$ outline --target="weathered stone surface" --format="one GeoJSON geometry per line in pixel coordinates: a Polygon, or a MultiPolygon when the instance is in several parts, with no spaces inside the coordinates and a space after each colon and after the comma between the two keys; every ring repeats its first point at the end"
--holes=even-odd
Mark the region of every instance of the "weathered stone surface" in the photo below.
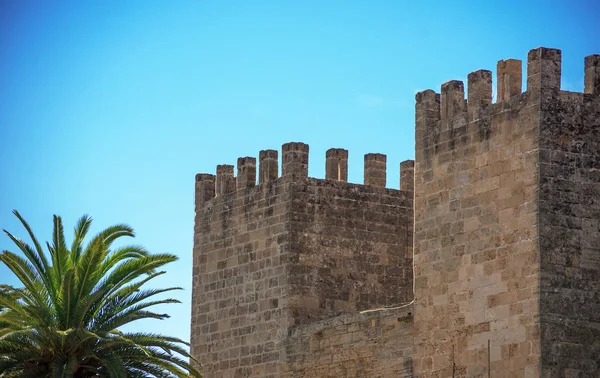
{"type": "Polygon", "coordinates": [[[514,59],[500,60],[497,65],[497,100],[500,102],[507,100],[516,95],[520,94],[522,90],[522,61],[514,59]]]}
{"type": "Polygon", "coordinates": [[[259,153],[259,184],[270,181],[278,179],[278,150],[261,150],[259,153]]]}
{"type": "Polygon", "coordinates": [[[326,180],[308,178],[308,144],[284,144],[282,177],[278,177],[277,150],[260,151],[259,186],[255,186],[256,161],[251,158],[238,159],[238,178],[233,178],[233,166],[218,166],[216,175],[199,174],[196,178],[191,354],[200,360],[205,377],[600,377],[600,55],[585,58],[585,92],[575,93],[560,90],[561,51],[540,47],[529,52],[527,66],[527,91],[521,94],[521,61],[510,59],[498,63],[498,102],[491,103],[491,71],[479,70],[468,75],[468,102],[464,98],[463,82],[451,81],[443,84],[440,95],[429,89],[415,95],[416,159],[400,163],[401,190],[386,189],[386,155],[365,154],[365,186],[347,183],[347,150],[331,149],[326,154],[326,180]]]}
{"type": "Polygon", "coordinates": [[[414,192],[414,160],[407,160],[400,163],[400,189],[405,191],[414,192]]]}
{"type": "MultiPolygon", "coordinates": [[[[336,180],[323,180],[306,177],[308,166],[308,144],[288,143],[283,146],[283,175],[277,179],[272,163],[277,160],[277,151],[260,151],[261,183],[254,187],[255,160],[251,158],[238,159],[238,179],[233,178],[233,166],[218,166],[216,182],[213,175],[198,175],[196,217],[194,235],[194,264],[191,339],[191,353],[199,360],[204,377],[278,377],[289,373],[292,366],[302,366],[307,357],[289,348],[289,334],[299,335],[297,328],[344,314],[355,314],[359,311],[397,305],[412,301],[412,252],[413,192],[353,184],[336,180]],[[216,186],[216,197],[208,199],[211,194],[210,183],[216,186]],[[237,191],[230,186],[237,181],[237,191]]],[[[390,337],[389,345],[397,345],[392,336],[403,334],[396,324],[396,318],[378,321],[371,328],[390,337]]],[[[363,336],[353,331],[356,342],[361,343],[361,360],[365,352],[378,342],[374,334],[367,332],[363,336]]],[[[398,364],[373,361],[369,371],[398,372],[398,364]]],[[[295,339],[300,350],[312,341],[301,337],[295,339]]],[[[378,155],[378,169],[383,156],[383,179],[379,184],[385,183],[385,155],[378,155]]],[[[352,318],[357,324],[372,319],[374,315],[352,318]]],[[[345,340],[347,336],[333,324],[332,332],[345,340]]],[[[397,355],[388,349],[377,352],[377,356],[397,355]]],[[[346,150],[335,150],[335,157],[347,158],[346,150]]],[[[408,328],[411,322],[403,322],[401,329],[408,328]]]]}
{"type": "Polygon", "coordinates": [[[290,176],[301,179],[308,177],[308,163],[309,145],[299,142],[291,142],[283,145],[282,148],[282,176],[290,176]]]}
{"type": "Polygon", "coordinates": [[[600,279],[600,95],[551,91],[542,95],[540,131],[539,136],[539,222],[540,244],[540,303],[542,375],[546,377],[580,376],[591,377],[600,373],[600,279]]]}
{"type": "Polygon", "coordinates": [[[326,179],[330,180],[334,180],[348,182],[348,151],[344,149],[333,148],[326,151],[326,179]]]}
{"type": "Polygon", "coordinates": [[[286,351],[289,363],[284,377],[328,377],[332,378],[345,377],[412,377],[412,358],[414,329],[412,325],[412,305],[398,309],[378,310],[369,312],[344,315],[293,328],[285,342],[286,351]]]}
{"type": "MultiPolygon", "coordinates": [[[[600,97],[595,95],[560,91],[560,50],[539,48],[528,53],[528,92],[520,93],[520,61],[502,61],[498,67],[499,102],[490,105],[482,104],[473,97],[482,107],[463,129],[461,112],[450,111],[461,102],[448,94],[453,90],[460,92],[460,85],[451,83],[442,88],[442,116],[437,115],[437,95],[428,90],[417,96],[416,128],[415,223],[415,348],[413,364],[415,377],[523,376],[528,377],[592,377],[600,374],[600,234],[600,176],[597,171],[600,153],[600,97]]],[[[594,58],[586,58],[587,83],[595,83],[594,58]]],[[[469,80],[480,80],[479,75],[469,80]]]]}
{"type": "Polygon", "coordinates": [[[256,158],[252,157],[245,157],[241,158],[238,158],[237,165],[238,170],[236,180],[236,189],[238,190],[247,188],[252,187],[256,185],[256,158]]]}
{"type": "Polygon", "coordinates": [[[492,103],[492,72],[488,70],[480,70],[469,73],[468,78],[468,103],[469,121],[480,118],[478,117],[482,107],[486,107],[492,103]]]}
{"type": "Polygon", "coordinates": [[[387,156],[383,154],[375,153],[369,153],[364,156],[364,185],[382,188],[385,188],[386,184],[387,164],[387,156]]]}
{"type": "Polygon", "coordinates": [[[194,237],[191,343],[191,354],[199,360],[204,377],[234,377],[255,376],[278,377],[282,372],[281,363],[285,356],[280,343],[284,340],[288,327],[287,300],[287,275],[286,264],[289,254],[289,234],[288,230],[291,199],[288,182],[279,180],[266,182],[258,186],[242,189],[214,198],[196,213],[194,237]]]}
{"type": "Polygon", "coordinates": [[[305,324],[315,320],[385,306],[395,305],[412,300],[412,192],[309,178],[303,181],[296,181],[291,184],[292,198],[290,232],[291,247],[289,272],[290,296],[290,307],[293,324],[305,324]]]}
{"type": "MultiPolygon", "coordinates": [[[[538,106],[529,102],[526,95],[511,97],[511,104],[494,104],[486,108],[483,116],[458,130],[441,131],[434,123],[425,124],[422,137],[416,141],[415,226],[415,326],[416,330],[414,365],[415,374],[420,377],[477,376],[491,370],[492,376],[499,376],[509,369],[519,376],[539,369],[539,348],[532,344],[531,335],[539,334],[537,306],[538,267],[536,214],[537,154],[533,152],[538,106]],[[488,364],[488,341],[490,353],[488,364]]],[[[452,119],[446,122],[456,124],[452,119]]]]}

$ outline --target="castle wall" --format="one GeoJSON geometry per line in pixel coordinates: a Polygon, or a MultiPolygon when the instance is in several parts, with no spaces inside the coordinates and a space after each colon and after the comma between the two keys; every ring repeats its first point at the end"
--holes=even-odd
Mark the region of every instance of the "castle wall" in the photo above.
{"type": "Polygon", "coordinates": [[[322,377],[327,378],[350,377],[412,377],[412,347],[414,332],[412,324],[412,306],[401,308],[343,315],[337,317],[295,327],[286,341],[287,358],[289,363],[287,372],[283,377],[306,378],[322,377]]]}
{"type": "Polygon", "coordinates": [[[278,151],[260,151],[259,185],[256,185],[256,158],[238,158],[237,177],[230,165],[217,166],[217,175],[197,174],[196,182],[191,350],[206,377],[411,377],[591,377],[600,374],[600,83],[600,55],[585,58],[585,94],[560,91],[561,51],[539,47],[529,52],[527,64],[527,91],[522,93],[522,61],[511,59],[497,63],[497,103],[492,103],[492,71],[482,70],[469,73],[467,100],[462,81],[443,83],[440,94],[427,90],[416,95],[416,161],[401,162],[401,190],[386,189],[386,155],[365,154],[364,185],[348,184],[348,150],[327,150],[325,180],[308,178],[308,144],[287,142],[282,149],[282,175],[278,175],[278,151]]]}
{"type": "Polygon", "coordinates": [[[413,214],[412,210],[413,192],[352,184],[338,181],[309,179],[292,183],[291,260],[289,281],[290,287],[290,306],[295,324],[303,324],[343,314],[408,302],[412,300],[412,232],[413,214]]]}
{"type": "MultiPolygon", "coordinates": [[[[552,88],[543,91],[542,120],[540,127],[540,171],[539,212],[541,263],[540,307],[542,346],[542,377],[558,377],[571,376],[590,377],[600,375],[600,274],[600,85],[595,93],[591,87],[587,87],[589,93],[571,93],[552,88]]],[[[586,58],[586,68],[596,68],[600,74],[600,56],[586,58]]]]}
{"type": "MultiPolygon", "coordinates": [[[[191,344],[191,353],[201,364],[200,370],[206,378],[245,377],[253,376],[279,377],[282,371],[281,362],[285,357],[281,342],[287,335],[288,318],[287,311],[287,274],[285,265],[289,247],[290,192],[286,180],[268,181],[254,188],[243,188],[214,198],[197,208],[194,242],[194,257],[191,344]]],[[[197,207],[200,196],[197,182],[197,207]]]]}
{"type": "Polygon", "coordinates": [[[469,74],[468,104],[465,100],[462,82],[452,81],[443,85],[441,96],[429,90],[417,94],[416,115],[415,209],[415,345],[414,370],[417,377],[487,376],[502,377],[512,374],[529,377],[538,376],[540,357],[538,308],[539,272],[537,217],[537,129],[539,122],[539,101],[526,93],[520,94],[520,64],[499,65],[498,74],[506,85],[497,94],[504,100],[492,105],[491,71],[480,70],[469,74]]]}
{"type": "MultiPolygon", "coordinates": [[[[348,151],[340,149],[329,149],[326,158],[326,180],[308,178],[308,145],[301,143],[286,143],[282,149],[282,175],[278,178],[278,152],[272,150],[260,151],[259,185],[256,187],[256,158],[239,158],[236,178],[232,165],[218,165],[216,175],[198,174],[196,180],[196,214],[194,236],[194,256],[191,343],[191,355],[197,359],[205,377],[280,377],[297,356],[287,356],[286,341],[299,325],[363,310],[405,303],[412,299],[412,190],[386,189],[386,157],[380,154],[368,154],[365,158],[365,180],[369,186],[346,183],[348,151]]],[[[406,189],[412,189],[410,179],[403,183],[406,189]]],[[[412,171],[412,164],[404,162],[408,169],[412,171]]]]}

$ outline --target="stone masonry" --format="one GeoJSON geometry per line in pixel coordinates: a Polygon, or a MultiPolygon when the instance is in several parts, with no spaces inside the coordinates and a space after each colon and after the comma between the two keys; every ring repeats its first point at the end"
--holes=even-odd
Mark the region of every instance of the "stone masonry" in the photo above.
{"type": "Polygon", "coordinates": [[[600,56],[585,58],[585,94],[560,91],[561,51],[555,49],[539,48],[529,51],[527,63],[527,91],[521,94],[521,61],[511,59],[497,63],[498,101],[492,105],[491,71],[482,70],[469,73],[467,101],[462,81],[451,81],[442,85],[441,95],[430,90],[417,93],[416,100],[415,224],[415,347],[413,364],[415,375],[421,377],[596,377],[600,376],[600,152],[600,56]]]}
{"type": "Polygon", "coordinates": [[[348,183],[348,150],[328,149],[325,159],[326,179],[308,178],[308,144],[292,143],[283,144],[281,172],[279,176],[279,151],[267,150],[259,152],[258,183],[256,158],[238,158],[236,177],[232,165],[218,165],[216,175],[200,174],[196,176],[191,352],[207,377],[600,377],[600,54],[586,57],[584,63],[585,93],[561,91],[561,51],[542,47],[529,51],[526,68],[526,91],[522,91],[522,62],[513,58],[497,62],[497,100],[492,102],[492,72],[478,69],[467,76],[467,94],[461,80],[442,84],[440,94],[428,89],[416,95],[415,161],[400,162],[400,190],[386,189],[386,155],[365,154],[364,185],[348,183]]]}
{"type": "MultiPolygon", "coordinates": [[[[326,153],[326,180],[308,177],[308,144],[288,143],[282,146],[282,175],[278,176],[278,152],[270,149],[259,153],[259,184],[256,185],[256,159],[247,157],[238,159],[237,178],[232,165],[218,165],[216,175],[200,174],[196,176],[196,216],[195,225],[191,354],[197,358],[205,377],[241,377],[254,376],[277,377],[285,375],[312,377],[312,362],[303,348],[290,345],[291,332],[300,327],[346,314],[403,304],[412,300],[412,272],[413,192],[406,182],[405,190],[386,189],[386,156],[379,154],[365,154],[365,185],[347,183],[348,150],[332,149],[326,153]]],[[[377,320],[377,314],[362,317],[358,315],[352,321],[361,332],[356,332],[355,341],[364,343],[366,351],[373,342],[373,332],[400,335],[407,326],[405,320],[398,326],[398,316],[377,320]]],[[[377,369],[384,372],[385,366],[376,365],[362,370],[377,369]]],[[[343,332],[337,327],[331,339],[343,332]]],[[[303,333],[297,340],[308,340],[303,333]]],[[[333,340],[330,348],[338,349],[333,340]]],[[[330,330],[323,330],[324,338],[330,330]]]]}
{"type": "Polygon", "coordinates": [[[288,337],[285,341],[286,353],[290,356],[285,377],[412,377],[412,360],[414,329],[412,325],[412,305],[403,308],[342,315],[291,329],[288,337]]]}

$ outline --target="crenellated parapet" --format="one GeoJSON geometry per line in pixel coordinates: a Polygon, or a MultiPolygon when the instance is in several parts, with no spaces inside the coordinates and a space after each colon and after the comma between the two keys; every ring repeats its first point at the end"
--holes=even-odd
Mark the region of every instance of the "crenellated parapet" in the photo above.
{"type": "MultiPolygon", "coordinates": [[[[258,185],[257,181],[257,159],[253,157],[240,157],[237,161],[237,175],[234,175],[235,167],[227,164],[217,165],[216,174],[199,173],[196,177],[196,212],[200,209],[209,201],[216,197],[232,198],[249,194],[248,190],[253,191],[259,191],[280,180],[295,181],[308,179],[309,145],[301,142],[291,142],[283,144],[281,149],[282,163],[281,175],[279,175],[279,152],[275,150],[260,150],[258,160],[258,185]]],[[[379,153],[369,153],[364,155],[364,185],[377,188],[386,188],[387,156],[379,153]]],[[[325,162],[325,179],[344,183],[348,181],[348,163],[349,151],[341,148],[332,148],[326,151],[325,162]]],[[[405,160],[400,165],[401,176],[400,190],[407,191],[412,191],[414,187],[414,160],[405,160]]]]}
{"type": "MultiPolygon", "coordinates": [[[[464,94],[464,83],[459,80],[451,80],[441,85],[441,95],[430,89],[422,91],[416,94],[416,102],[417,120],[421,126],[425,126],[425,120],[430,124],[437,121],[450,122],[468,110],[469,114],[476,115],[477,110],[492,104],[492,73],[488,70],[477,70],[468,74],[468,91],[466,101],[464,94]]],[[[532,93],[543,89],[551,89],[560,90],[562,53],[559,49],[540,47],[529,51],[527,58],[527,87],[526,92],[532,93]]],[[[508,59],[497,62],[497,96],[496,103],[500,103],[522,94],[522,61],[517,59],[508,59]]],[[[584,94],[600,94],[600,55],[596,54],[584,58],[584,81],[585,85],[584,94]]]]}
{"type": "MultiPolygon", "coordinates": [[[[561,51],[556,49],[540,47],[529,51],[527,58],[526,92],[522,92],[522,61],[517,59],[500,60],[497,65],[496,80],[497,95],[495,104],[492,100],[492,73],[488,70],[479,70],[468,73],[466,95],[463,82],[459,80],[452,80],[442,84],[440,94],[430,89],[417,93],[415,107],[417,152],[422,154],[426,162],[431,163],[432,156],[452,152],[459,145],[467,145],[472,142],[489,140],[492,132],[501,132],[490,127],[490,119],[504,112],[515,112],[519,109],[534,106],[550,99],[564,97],[560,88],[561,78],[561,51]]],[[[585,58],[584,62],[585,90],[581,95],[600,95],[600,55],[592,55],[585,58]]],[[[447,155],[441,158],[448,159],[447,155]]]]}

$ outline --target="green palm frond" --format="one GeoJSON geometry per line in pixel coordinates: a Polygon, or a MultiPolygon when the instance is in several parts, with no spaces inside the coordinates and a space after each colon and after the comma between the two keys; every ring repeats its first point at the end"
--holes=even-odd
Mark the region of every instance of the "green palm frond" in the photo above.
{"type": "Polygon", "coordinates": [[[0,253],[0,260],[20,280],[22,287],[0,285],[0,378],[17,377],[201,377],[200,373],[190,365],[189,345],[181,339],[150,333],[125,333],[119,330],[124,325],[144,318],[165,319],[170,315],[150,311],[153,306],[180,302],[176,299],[156,297],[181,288],[143,289],[143,285],[166,272],[158,270],[178,258],[170,254],[150,254],[144,247],[135,245],[112,248],[112,244],[122,237],[134,237],[134,230],[126,224],[118,224],[104,229],[85,243],[92,223],[91,217],[84,215],[77,221],[70,251],[67,247],[62,220],[58,215],[53,217],[52,243],[47,243],[48,255],[44,251],[28,224],[18,212],[13,211],[30,237],[32,246],[4,230],[24,257],[6,250],[0,253]]]}
{"type": "Polygon", "coordinates": [[[35,270],[31,264],[21,257],[9,251],[3,251],[0,255],[0,261],[4,263],[23,284],[27,290],[28,298],[35,303],[41,303],[45,302],[44,295],[47,294],[41,278],[35,271],[35,270]]]}
{"type": "MultiPolygon", "coordinates": [[[[48,261],[40,244],[31,229],[29,225],[22,217],[18,211],[14,210],[13,214],[17,217],[28,233],[29,236],[34,244],[37,253],[36,257],[32,252],[31,254],[30,261],[35,265],[38,270],[38,273],[43,277],[48,270],[49,266],[48,261]]],[[[28,252],[23,251],[27,256],[28,252]]]]}
{"type": "Polygon", "coordinates": [[[82,252],[82,244],[88,232],[92,222],[92,218],[87,215],[83,215],[78,221],[75,227],[74,232],[74,237],[71,249],[71,252],[73,257],[73,261],[77,262],[82,252]]]}
{"type": "Polygon", "coordinates": [[[69,251],[67,250],[64,235],[64,229],[62,223],[62,219],[58,216],[54,215],[53,218],[54,227],[53,228],[53,243],[52,248],[50,251],[52,258],[53,266],[55,273],[57,277],[62,277],[69,268],[69,251]]]}
{"type": "Polygon", "coordinates": [[[101,276],[103,276],[111,270],[114,266],[122,261],[133,258],[145,257],[149,255],[148,251],[144,247],[136,245],[129,245],[114,250],[111,254],[106,260],[102,262],[102,267],[100,270],[101,276]]]}

